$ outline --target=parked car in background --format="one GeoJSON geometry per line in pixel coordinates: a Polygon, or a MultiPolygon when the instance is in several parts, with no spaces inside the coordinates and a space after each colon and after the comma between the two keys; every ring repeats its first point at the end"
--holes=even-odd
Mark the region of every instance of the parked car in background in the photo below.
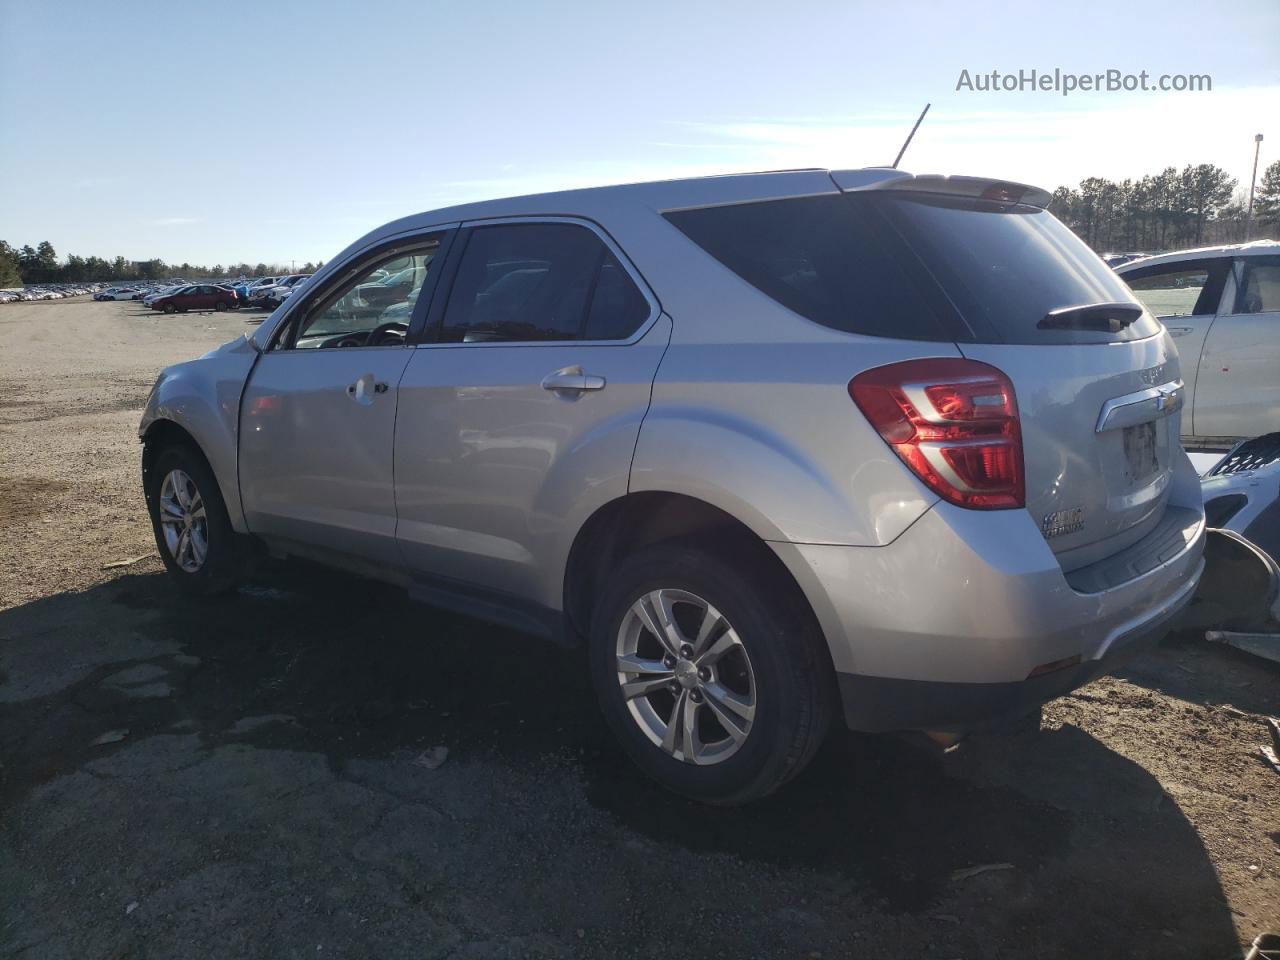
{"type": "Polygon", "coordinates": [[[186,286],[157,298],[149,303],[150,308],[166,313],[185,312],[192,310],[209,310],[224,311],[238,307],[239,303],[233,290],[211,284],[199,284],[186,286]]]}
{"type": "Polygon", "coordinates": [[[143,295],[141,299],[144,306],[151,306],[154,302],[162,297],[177,293],[185,288],[188,284],[175,284],[161,287],[143,295]]]}
{"type": "Polygon", "coordinates": [[[274,277],[266,277],[268,278],[251,279],[243,280],[234,285],[234,289],[243,303],[248,304],[253,300],[252,291],[257,287],[274,285],[278,278],[274,277]]]}
{"type": "Polygon", "coordinates": [[[15,291],[3,290],[5,291],[0,291],[0,303],[8,303],[17,302],[21,299],[19,293],[15,291]]]}
{"type": "Polygon", "coordinates": [[[1188,446],[1226,448],[1241,440],[1280,430],[1280,243],[1267,239],[1244,244],[1216,246],[1153,256],[1127,263],[1116,269],[1140,301],[1167,327],[1177,346],[1186,387],[1187,414],[1182,421],[1183,439],[1188,446]]]}
{"type": "Polygon", "coordinates": [[[296,274],[283,277],[275,284],[256,288],[252,293],[250,305],[269,309],[277,308],[285,297],[286,291],[307,279],[311,275],[303,274],[296,274]]]}
{"type": "Polygon", "coordinates": [[[399,220],[362,238],[310,280],[250,336],[160,374],[140,425],[145,493],[158,547],[176,589],[199,595],[229,588],[242,568],[242,539],[407,585],[414,595],[580,646],[607,723],[640,767],[673,790],[708,802],[737,803],[767,794],[806,766],[838,711],[854,730],[922,730],[950,738],[1074,689],[1160,637],[1195,590],[1203,567],[1204,519],[1197,476],[1177,439],[1183,386],[1174,341],[1095,254],[1046,210],[1048,192],[1001,181],[874,170],[786,172],[637,184],[470,204],[399,220]],[[398,275],[397,304],[370,299],[368,287],[398,275]]]}
{"type": "Polygon", "coordinates": [[[113,287],[99,291],[95,296],[95,300],[131,300],[138,298],[138,291],[132,288],[122,287],[113,287]]]}

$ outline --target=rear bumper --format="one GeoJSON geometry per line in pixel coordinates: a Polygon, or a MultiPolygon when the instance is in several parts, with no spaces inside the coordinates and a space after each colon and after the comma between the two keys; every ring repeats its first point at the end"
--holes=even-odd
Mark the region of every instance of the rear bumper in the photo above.
{"type": "Polygon", "coordinates": [[[1171,623],[1191,599],[1196,583],[1192,581],[1167,609],[1111,644],[1103,656],[1039,676],[1017,681],[989,683],[961,683],[877,677],[846,673],[836,674],[846,723],[850,729],[865,731],[922,730],[953,732],[972,732],[999,725],[1003,721],[1028,713],[1048,701],[1064,695],[1105,674],[1113,672],[1134,656],[1155,645],[1168,631],[1171,623]]]}
{"type": "Polygon", "coordinates": [[[968,728],[1057,696],[1106,671],[1167,631],[1171,620],[1193,595],[1203,572],[1204,524],[1200,509],[1184,508],[1179,529],[1162,533],[1161,553],[1137,575],[1095,593],[1073,589],[1031,516],[1026,510],[972,511],[939,502],[891,544],[880,547],[771,543],[807,596],[826,637],[851,728],[863,730],[968,728]],[[1032,677],[1037,668],[1073,659],[1078,665],[1032,677]]]}

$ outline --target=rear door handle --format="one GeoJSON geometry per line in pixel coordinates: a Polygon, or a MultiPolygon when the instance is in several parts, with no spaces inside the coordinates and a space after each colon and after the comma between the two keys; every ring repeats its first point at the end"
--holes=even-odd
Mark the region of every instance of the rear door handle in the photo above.
{"type": "Polygon", "coordinates": [[[560,392],[580,393],[586,391],[593,391],[605,389],[606,381],[604,377],[584,374],[579,366],[572,366],[552,373],[543,378],[541,385],[543,389],[560,392]]]}

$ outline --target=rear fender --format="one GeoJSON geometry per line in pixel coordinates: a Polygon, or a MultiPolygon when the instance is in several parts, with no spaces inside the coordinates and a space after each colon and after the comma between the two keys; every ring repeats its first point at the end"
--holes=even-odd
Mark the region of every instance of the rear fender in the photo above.
{"type": "Polygon", "coordinates": [[[630,492],[654,491],[682,494],[707,502],[739,520],[764,541],[880,546],[893,541],[938,499],[913,480],[881,441],[865,447],[868,456],[851,471],[834,468],[833,462],[796,444],[783,433],[758,420],[735,416],[726,410],[656,402],[643,422],[632,469],[630,492]]]}

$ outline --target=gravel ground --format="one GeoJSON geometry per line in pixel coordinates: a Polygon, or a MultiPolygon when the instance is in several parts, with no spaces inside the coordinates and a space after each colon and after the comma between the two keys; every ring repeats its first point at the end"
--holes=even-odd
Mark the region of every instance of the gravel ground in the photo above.
{"type": "Polygon", "coordinates": [[[135,423],[156,371],[240,333],[253,316],[202,314],[160,318],[135,304],[75,301],[0,306],[0,956],[29,958],[556,957],[1235,957],[1260,930],[1280,927],[1280,777],[1257,759],[1262,714],[1280,706],[1280,671],[1227,650],[1179,640],[1046,708],[1040,732],[976,740],[941,758],[889,738],[834,736],[811,769],[778,796],[743,810],[701,809],[650,787],[621,758],[600,727],[579,658],[516,634],[412,604],[394,590],[302,566],[266,565],[231,597],[196,606],[169,595],[158,559],[103,569],[153,551],[139,489],[135,423]]]}

